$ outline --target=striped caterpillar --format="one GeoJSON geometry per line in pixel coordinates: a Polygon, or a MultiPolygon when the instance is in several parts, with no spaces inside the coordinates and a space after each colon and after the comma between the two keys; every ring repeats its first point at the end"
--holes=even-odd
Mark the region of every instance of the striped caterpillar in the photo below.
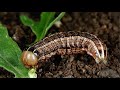
{"type": "Polygon", "coordinates": [[[70,55],[73,54],[77,54],[81,52],[81,51],[85,51],[95,59],[96,63],[103,62],[105,65],[107,62],[107,48],[105,44],[99,39],[94,35],[92,34],[90,34],[86,32],[76,32],[70,31],[68,32],[61,32],[53,34],[45,38],[39,42],[35,44],[29,48],[28,49],[27,51],[23,51],[22,56],[22,61],[26,67],[36,66],[38,63],[38,61],[42,62],[46,62],[50,57],[56,55],[56,54],[60,55],[64,55],[66,54],[70,55]]]}

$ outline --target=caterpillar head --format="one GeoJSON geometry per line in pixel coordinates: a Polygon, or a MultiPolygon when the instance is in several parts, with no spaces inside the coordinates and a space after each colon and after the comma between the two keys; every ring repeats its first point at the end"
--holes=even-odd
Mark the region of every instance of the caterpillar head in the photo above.
{"type": "Polygon", "coordinates": [[[36,66],[38,63],[38,58],[37,57],[33,52],[29,51],[23,51],[21,58],[22,63],[28,68],[36,66]]]}

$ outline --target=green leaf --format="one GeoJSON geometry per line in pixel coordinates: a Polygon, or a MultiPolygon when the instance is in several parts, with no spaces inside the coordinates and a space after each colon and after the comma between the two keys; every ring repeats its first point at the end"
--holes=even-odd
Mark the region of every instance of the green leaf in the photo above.
{"type": "Polygon", "coordinates": [[[47,32],[52,26],[55,22],[60,20],[65,14],[65,12],[60,13],[55,19],[53,19],[51,17],[51,21],[49,21],[49,22],[43,30],[43,34],[42,32],[40,40],[44,37],[45,37],[45,36],[47,32]]]}
{"type": "Polygon", "coordinates": [[[41,40],[45,35],[45,32],[49,31],[46,29],[49,25],[54,19],[55,12],[42,12],[41,17],[40,23],[39,24],[39,28],[38,26],[39,30],[37,30],[37,36],[39,36],[38,40],[37,41],[41,40]]]}
{"type": "Polygon", "coordinates": [[[15,75],[16,78],[26,78],[30,77],[28,75],[28,70],[25,68],[20,59],[20,56],[22,52],[17,44],[13,41],[11,37],[9,37],[8,32],[6,28],[1,25],[3,24],[0,24],[0,67],[2,67],[15,75]]]}
{"type": "Polygon", "coordinates": [[[39,41],[40,40],[45,37],[45,36],[47,32],[52,26],[55,22],[59,20],[64,16],[65,12],[60,13],[56,18],[54,17],[56,13],[54,12],[42,12],[40,16],[40,21],[39,22],[35,21],[34,21],[27,16],[23,15],[20,16],[20,20],[21,20],[23,24],[30,27],[35,35],[36,35],[36,39],[35,42],[39,41]]]}
{"type": "Polygon", "coordinates": [[[30,78],[37,78],[36,70],[37,69],[33,68],[29,70],[28,74],[30,78]]]}
{"type": "Polygon", "coordinates": [[[23,24],[27,26],[34,26],[34,24],[35,22],[27,16],[23,15],[21,15],[20,18],[23,24]]]}

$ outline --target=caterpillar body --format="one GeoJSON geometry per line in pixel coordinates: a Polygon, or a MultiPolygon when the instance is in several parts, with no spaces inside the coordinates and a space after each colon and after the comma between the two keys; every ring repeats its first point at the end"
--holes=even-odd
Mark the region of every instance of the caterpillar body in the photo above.
{"type": "Polygon", "coordinates": [[[69,54],[67,55],[73,54],[77,54],[83,51],[85,51],[95,59],[96,63],[102,62],[106,64],[107,62],[107,48],[105,44],[99,39],[94,35],[92,34],[90,34],[86,32],[78,32],[71,31],[67,32],[61,32],[53,34],[47,37],[35,44],[29,48],[28,49],[28,50],[23,52],[22,57],[23,58],[21,58],[24,64],[24,65],[29,66],[33,66],[37,65],[38,61],[43,62],[47,61],[50,57],[56,55],[56,54],[61,55],[69,54]]]}

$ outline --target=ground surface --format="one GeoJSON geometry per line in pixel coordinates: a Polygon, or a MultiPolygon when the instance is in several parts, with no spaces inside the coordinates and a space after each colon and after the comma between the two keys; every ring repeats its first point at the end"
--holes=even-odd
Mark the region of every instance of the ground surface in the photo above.
{"type": "MultiPolygon", "coordinates": [[[[104,63],[98,64],[96,64],[94,59],[90,56],[86,54],[74,55],[74,59],[72,59],[68,56],[65,56],[61,58],[60,56],[55,56],[51,58],[52,60],[51,62],[47,63],[46,64],[42,69],[39,69],[37,70],[38,78],[92,78],[119,78],[120,76],[120,12],[69,12],[71,13],[66,13],[62,20],[62,26],[59,28],[55,26],[54,26],[51,28],[46,36],[47,36],[53,33],[63,31],[75,31],[88,32],[94,34],[103,40],[103,42],[107,45],[108,49],[108,64],[106,65],[102,64],[104,63]]],[[[20,13],[9,12],[1,12],[0,15],[0,20],[8,29],[9,34],[18,44],[22,50],[24,50],[28,47],[25,45],[27,45],[33,42],[34,40],[34,35],[31,31],[29,27],[26,27],[20,22],[19,17],[20,13]]],[[[7,71],[2,68],[0,68],[0,78],[13,78],[13,75],[7,71]]],[[[34,19],[37,20],[39,19],[39,13],[26,13],[34,19]]]]}

